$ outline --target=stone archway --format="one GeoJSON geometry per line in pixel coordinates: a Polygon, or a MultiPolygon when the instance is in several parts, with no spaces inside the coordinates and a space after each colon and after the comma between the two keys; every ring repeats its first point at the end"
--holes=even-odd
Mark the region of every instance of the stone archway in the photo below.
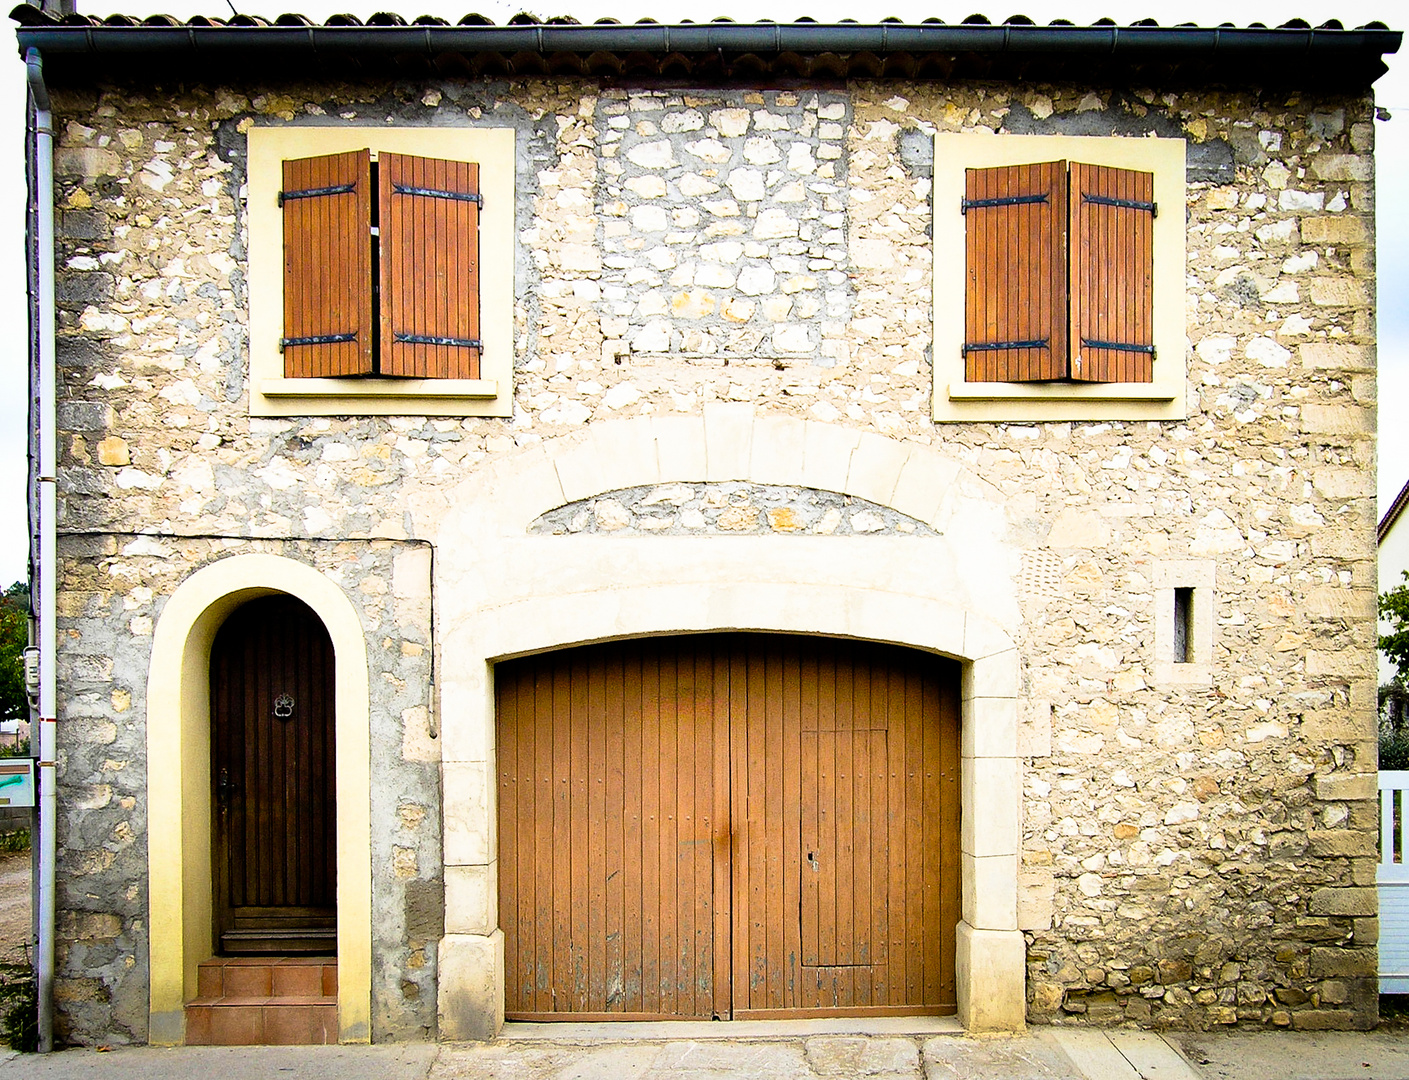
{"type": "Polygon", "coordinates": [[[1024,945],[1016,922],[1020,794],[1017,755],[1018,658],[1011,629],[1019,616],[1012,586],[1020,554],[1007,543],[1003,496],[960,463],[929,447],[829,424],[759,414],[749,405],[716,404],[694,417],[641,418],[593,425],[581,433],[532,446],[483,470],[455,492],[437,530],[437,605],[444,655],[457,657],[442,682],[447,920],[440,965],[441,1035],[448,1038],[492,1038],[503,1018],[503,939],[496,922],[497,838],[493,822],[493,663],[510,657],[617,638],[728,630],[832,635],[908,646],[959,660],[962,665],[962,912],[956,954],[960,1018],[970,1030],[1014,1030],[1025,1020],[1024,945]],[[527,535],[528,523],[555,507],[619,489],[692,480],[798,485],[858,497],[922,520],[938,534],[927,537],[657,537],[632,539],[527,535]]]}
{"type": "Polygon", "coordinates": [[[337,897],[340,1041],[371,1041],[371,907],[369,693],[366,646],[356,611],[337,584],[305,564],[271,554],[247,554],[222,559],[190,575],[167,600],[154,633],[148,681],[147,744],[148,873],[150,921],[150,1042],[161,1046],[184,1043],[184,1004],[196,996],[196,966],[210,954],[212,937],[209,658],[214,635],[229,614],[248,599],[283,592],[307,603],[329,630],[336,659],[337,897]]]}

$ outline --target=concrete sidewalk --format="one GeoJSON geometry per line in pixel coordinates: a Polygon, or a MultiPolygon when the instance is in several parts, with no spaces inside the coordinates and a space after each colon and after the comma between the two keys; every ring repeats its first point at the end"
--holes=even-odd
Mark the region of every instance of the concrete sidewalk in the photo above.
{"type": "Polygon", "coordinates": [[[11,1054],[0,1058],[0,1080],[23,1077],[38,1080],[453,1080],[1236,1080],[1409,1080],[1409,1036],[1348,1033],[1285,1033],[1161,1036],[1145,1032],[1042,1028],[1021,1037],[968,1038],[960,1034],[723,1034],[712,1037],[565,1037],[522,1031],[491,1044],[402,1045],[362,1047],[126,1048],[109,1051],[69,1050],[43,1057],[11,1054]]]}

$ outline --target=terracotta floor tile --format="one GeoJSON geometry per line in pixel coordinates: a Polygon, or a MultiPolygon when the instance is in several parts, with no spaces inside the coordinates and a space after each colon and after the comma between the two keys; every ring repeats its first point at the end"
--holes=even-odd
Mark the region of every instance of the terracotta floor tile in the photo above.
{"type": "Polygon", "coordinates": [[[224,995],[224,965],[201,964],[198,969],[198,989],[197,996],[203,998],[217,998],[224,995]]]}
{"type": "Polygon", "coordinates": [[[273,1045],[336,1044],[339,1037],[336,958],[325,956],[269,957],[251,956],[247,957],[212,958],[198,966],[198,998],[186,1007],[186,1045],[273,1045]]]}
{"type": "Polygon", "coordinates": [[[272,969],[272,995],[276,997],[323,997],[323,969],[321,965],[304,965],[280,964],[272,969]]]}
{"type": "Polygon", "coordinates": [[[262,1045],[264,1041],[264,1005],[253,1005],[211,1007],[211,1044],[228,1046],[239,1045],[262,1045]]]}
{"type": "Polygon", "coordinates": [[[272,977],[271,968],[268,964],[259,966],[230,966],[225,969],[224,980],[224,994],[228,997],[269,997],[272,991],[272,977]]]}
{"type": "Polygon", "coordinates": [[[186,1026],[185,1037],[187,1045],[211,1045],[211,1006],[188,1006],[185,1011],[186,1026]]]}
{"type": "Polygon", "coordinates": [[[338,1020],[338,1011],[336,1005],[324,1006],[321,1011],[323,1019],[323,1043],[327,1045],[338,1045],[340,1030],[338,1020]]]}
{"type": "Polygon", "coordinates": [[[324,1014],[328,1007],[313,1005],[294,1005],[279,1004],[266,1006],[264,1019],[265,1041],[266,1045],[314,1045],[324,1043],[324,1014]]]}

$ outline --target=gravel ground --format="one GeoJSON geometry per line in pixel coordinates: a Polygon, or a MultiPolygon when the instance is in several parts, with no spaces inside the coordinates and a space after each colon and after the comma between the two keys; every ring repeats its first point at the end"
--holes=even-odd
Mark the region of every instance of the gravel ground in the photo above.
{"type": "Polygon", "coordinates": [[[30,853],[0,854],[0,962],[22,961],[25,957],[25,946],[31,939],[30,886],[31,860],[30,853]]]}

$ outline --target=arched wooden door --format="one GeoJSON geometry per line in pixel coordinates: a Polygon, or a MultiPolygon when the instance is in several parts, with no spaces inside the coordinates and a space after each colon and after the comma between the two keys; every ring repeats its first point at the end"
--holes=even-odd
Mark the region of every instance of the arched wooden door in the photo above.
{"type": "Polygon", "coordinates": [[[506,951],[506,1013],[519,1019],[715,1017],[942,1014],[955,1011],[955,930],[959,915],[959,667],[955,662],[903,648],[811,637],[736,633],[647,639],[580,648],[503,663],[496,668],[500,913],[506,951]]]}
{"type": "Polygon", "coordinates": [[[216,951],[223,955],[336,954],[336,820],[334,754],[334,655],[328,632],[312,609],[294,597],[279,594],[250,601],[231,614],[215,637],[210,662],[214,828],[213,860],[216,951]]]}

